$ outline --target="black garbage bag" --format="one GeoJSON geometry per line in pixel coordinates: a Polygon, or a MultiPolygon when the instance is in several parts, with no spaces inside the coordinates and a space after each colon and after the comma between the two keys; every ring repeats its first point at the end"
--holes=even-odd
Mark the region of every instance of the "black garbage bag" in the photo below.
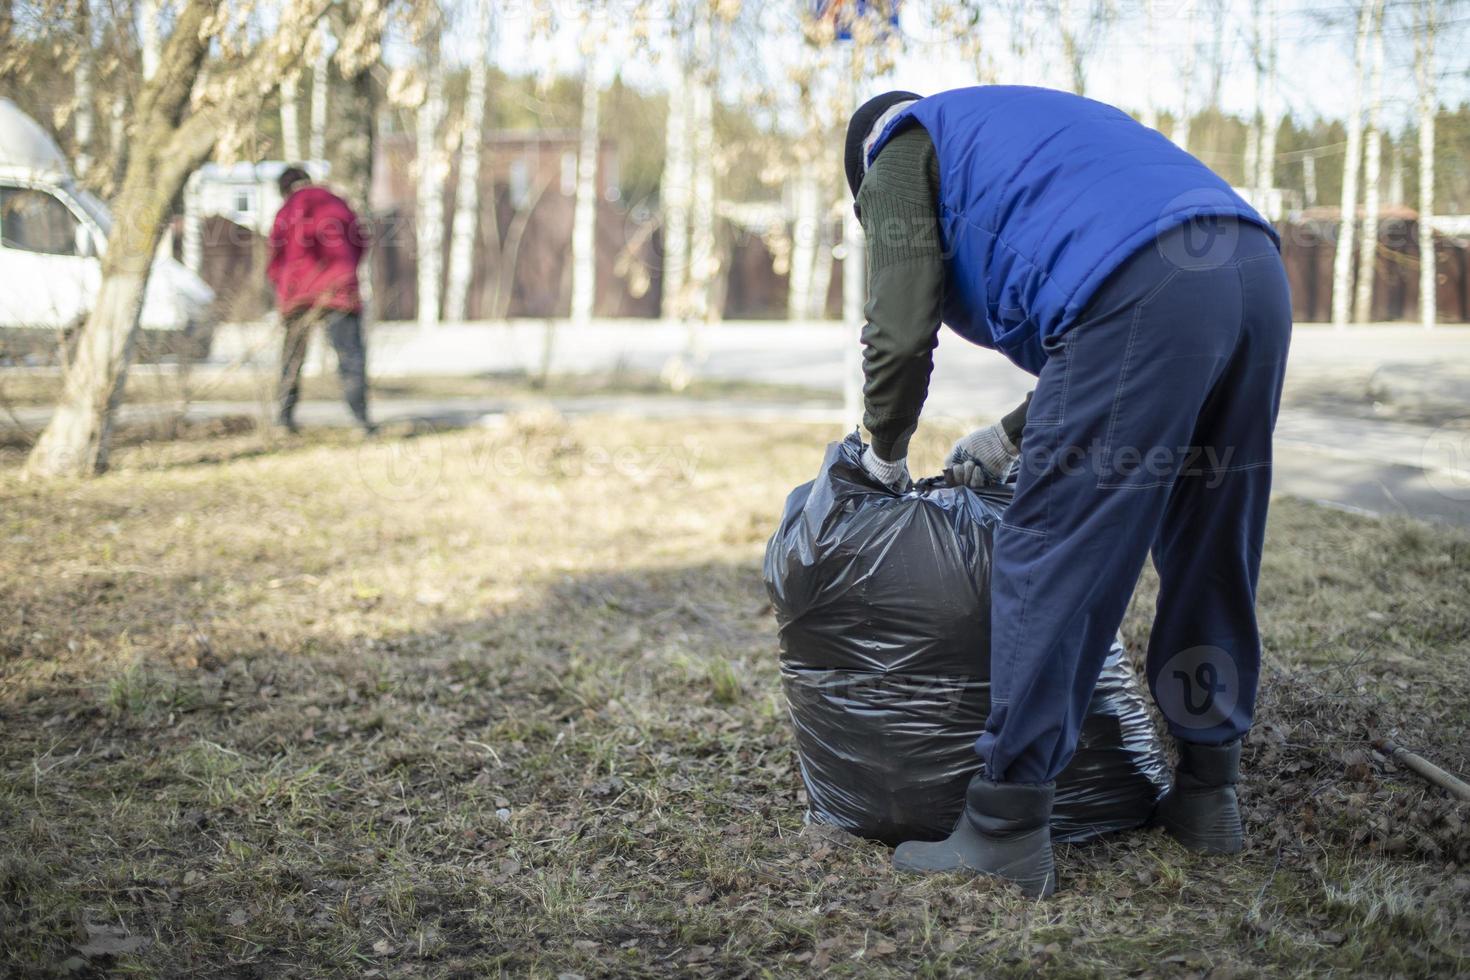
{"type": "MultiPolygon", "coordinates": [[[[811,819],[892,844],[911,839],[932,840],[948,836],[961,810],[965,786],[980,764],[973,747],[989,712],[989,589],[993,530],[1012,494],[1008,487],[977,492],[929,479],[902,496],[876,484],[860,467],[862,443],[857,433],[829,447],[818,478],[790,493],[780,527],[767,546],[763,575],[778,618],[783,684],[795,732],[811,819]]],[[[1074,841],[1143,824],[1167,786],[1166,760],[1124,651],[1116,642],[1095,690],[1074,759],[1058,779],[1052,824],[1054,840],[1074,841]]]]}

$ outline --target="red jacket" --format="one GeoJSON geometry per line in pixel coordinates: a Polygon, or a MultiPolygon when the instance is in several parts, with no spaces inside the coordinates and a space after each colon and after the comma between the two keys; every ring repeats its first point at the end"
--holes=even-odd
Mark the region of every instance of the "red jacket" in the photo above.
{"type": "Polygon", "coordinates": [[[269,240],[270,256],[267,275],[275,288],[280,313],[288,314],[309,308],[324,308],[356,313],[362,311],[357,268],[367,244],[367,235],[348,203],[321,186],[307,186],[289,195],[275,218],[269,240]]]}

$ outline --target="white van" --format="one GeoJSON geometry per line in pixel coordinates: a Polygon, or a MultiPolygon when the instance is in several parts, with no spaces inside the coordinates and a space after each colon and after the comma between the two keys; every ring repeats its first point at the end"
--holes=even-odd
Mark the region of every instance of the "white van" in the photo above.
{"type": "MultiPolygon", "coordinates": [[[[59,338],[69,335],[84,321],[100,284],[100,257],[113,221],[105,203],[75,183],[65,156],[44,129],[9,100],[0,98],[0,284],[0,364],[55,359],[59,338]]],[[[199,276],[162,251],[154,260],[141,316],[141,353],[186,353],[195,358],[207,353],[214,293],[199,276]]]]}

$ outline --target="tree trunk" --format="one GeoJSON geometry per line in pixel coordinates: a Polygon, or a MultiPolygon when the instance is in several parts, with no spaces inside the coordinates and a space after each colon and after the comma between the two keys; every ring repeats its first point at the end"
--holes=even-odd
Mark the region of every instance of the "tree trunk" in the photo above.
{"type": "Polygon", "coordinates": [[[280,86],[280,122],[282,133],[281,154],[288,163],[299,163],[302,159],[298,110],[299,82],[298,77],[294,74],[282,79],[280,86]]]}
{"type": "Polygon", "coordinates": [[[689,225],[691,166],[689,151],[690,122],[689,115],[688,66],[680,39],[673,37],[673,73],[670,84],[664,169],[660,184],[660,193],[663,217],[663,256],[661,313],[665,320],[682,319],[685,314],[689,256],[689,225]]]}
{"type": "Polygon", "coordinates": [[[1154,0],[1143,0],[1144,34],[1144,106],[1141,120],[1145,126],[1155,129],[1158,127],[1158,110],[1156,98],[1156,67],[1159,56],[1158,45],[1158,27],[1154,0]]]}
{"type": "Polygon", "coordinates": [[[417,190],[416,215],[417,321],[420,328],[429,328],[439,323],[443,241],[443,204],[444,176],[438,139],[439,127],[444,108],[442,63],[436,42],[428,55],[426,94],[418,110],[416,124],[417,190]]]}
{"type": "Polygon", "coordinates": [[[497,266],[497,290],[494,302],[491,306],[493,319],[503,320],[508,317],[513,296],[514,284],[520,248],[530,220],[539,201],[551,184],[550,178],[544,178],[531,189],[524,205],[513,213],[506,232],[505,239],[499,248],[497,266]]]}
{"type": "Polygon", "coordinates": [[[1419,301],[1421,324],[1426,328],[1434,328],[1437,318],[1437,280],[1433,230],[1435,163],[1436,81],[1433,62],[1436,24],[1435,0],[1419,0],[1420,30],[1417,37],[1415,66],[1418,90],[1417,103],[1419,151],[1419,197],[1417,227],[1420,262],[1419,301]]]}
{"type": "Polygon", "coordinates": [[[296,6],[275,37],[264,42],[237,72],[231,101],[191,110],[191,98],[212,41],[206,26],[216,14],[220,0],[187,0],[176,12],[169,40],[160,53],[153,77],[137,92],[128,144],[128,163],[112,209],[115,219],[101,263],[101,280],[97,296],[78,339],[77,353],[66,369],[62,395],[53,417],[28,458],[24,472],[29,476],[91,475],[106,469],[112,416],[124,392],[140,314],[153,261],[171,205],[189,177],[212,152],[220,131],[259,114],[263,99],[301,51],[295,40],[302,20],[312,25],[324,11],[328,0],[296,6]]]}
{"type": "Polygon", "coordinates": [[[809,161],[800,161],[794,188],[794,224],[788,283],[788,318],[797,320],[810,318],[813,305],[814,262],[824,225],[819,216],[821,188],[809,161]]]}
{"type": "Polygon", "coordinates": [[[355,0],[348,4],[333,4],[333,32],[340,42],[335,57],[341,82],[335,102],[335,112],[341,124],[339,137],[333,147],[333,180],[346,192],[353,207],[362,215],[370,212],[377,116],[377,100],[372,71],[378,62],[379,32],[367,19],[373,15],[355,0]],[[367,34],[352,38],[351,32],[365,29],[367,34]]]}
{"type": "Polygon", "coordinates": [[[1171,134],[1173,142],[1188,153],[1190,145],[1192,116],[1194,111],[1195,80],[1198,58],[1196,28],[1198,11],[1195,0],[1186,0],[1183,16],[1186,20],[1182,76],[1180,80],[1178,115],[1171,134]]]}
{"type": "Polygon", "coordinates": [[[483,140],[490,36],[491,0],[475,0],[474,9],[476,20],[475,45],[471,53],[454,212],[451,225],[451,238],[445,307],[445,318],[453,323],[466,319],[473,265],[475,232],[479,217],[480,153],[483,140]]]}
{"type": "Polygon", "coordinates": [[[128,154],[126,119],[128,99],[125,93],[119,91],[114,93],[110,106],[109,131],[109,142],[108,149],[111,167],[110,179],[111,185],[115,187],[121,184],[126,170],[128,154]]]}
{"type": "Polygon", "coordinates": [[[713,12],[708,4],[699,4],[695,16],[694,34],[693,95],[691,106],[691,119],[693,139],[692,192],[690,247],[689,319],[693,325],[689,340],[690,354],[699,357],[702,338],[698,325],[718,317],[711,303],[711,287],[718,268],[715,244],[716,195],[714,165],[715,141],[713,129],[713,90],[716,73],[713,39],[713,12]]]}
{"type": "Polygon", "coordinates": [[[80,47],[74,76],[75,92],[74,129],[74,161],[77,176],[85,182],[92,167],[93,159],[92,154],[95,124],[94,85],[95,59],[90,12],[90,0],[78,0],[76,29],[80,47]]]}
{"type": "Polygon", "coordinates": [[[194,0],[179,11],[175,28],[151,82],[145,83],[137,101],[138,120],[131,137],[129,163],[112,211],[116,216],[101,263],[101,283],[64,378],[63,393],[52,418],[28,458],[25,471],[30,476],[83,476],[102,472],[106,468],[112,417],[125,387],[150,269],[172,202],[190,174],[210,155],[216,138],[216,125],[202,114],[180,125],[207,51],[208,39],[200,36],[204,24],[217,5],[216,0],[194,0]]]}
{"type": "MultiPolygon", "coordinates": [[[[334,58],[341,81],[333,108],[341,123],[340,134],[333,147],[333,177],[359,215],[366,217],[371,235],[371,197],[377,116],[376,92],[372,72],[378,60],[381,37],[381,23],[374,15],[381,12],[372,5],[355,1],[333,5],[331,25],[338,44],[334,58]]],[[[362,260],[367,267],[360,276],[364,329],[371,320],[375,304],[370,250],[362,260]]]]}
{"type": "Polygon", "coordinates": [[[1224,71],[1224,43],[1229,24],[1228,9],[1229,0],[1210,0],[1212,7],[1212,26],[1213,30],[1210,45],[1210,67],[1208,105],[1212,108],[1218,108],[1220,104],[1224,71]]]}
{"type": "Polygon", "coordinates": [[[327,36],[325,25],[319,25],[316,34],[317,47],[312,67],[312,87],[310,103],[310,123],[308,147],[309,158],[314,161],[325,161],[325,137],[330,86],[328,69],[327,36]]]}
{"type": "MultiPolygon", "coordinates": [[[[1267,0],[1264,15],[1264,57],[1261,134],[1259,144],[1257,171],[1254,176],[1258,202],[1263,207],[1275,184],[1276,146],[1280,122],[1278,57],[1279,25],[1278,0],[1267,0]]],[[[1273,220],[1278,215],[1266,215],[1273,220]]]]}
{"type": "Polygon", "coordinates": [[[1332,322],[1339,329],[1347,327],[1351,308],[1351,260],[1355,234],[1359,171],[1362,154],[1362,132],[1363,72],[1367,58],[1368,38],[1378,4],[1383,0],[1361,0],[1355,49],[1353,95],[1347,122],[1347,133],[1339,228],[1334,259],[1332,297],[1332,322]]]}
{"type": "MultiPolygon", "coordinates": [[[[1242,184],[1250,188],[1253,198],[1260,187],[1258,179],[1260,168],[1263,121],[1264,67],[1263,47],[1263,13],[1262,0],[1250,0],[1250,21],[1249,49],[1251,64],[1251,113],[1246,145],[1245,161],[1242,184]]],[[[1261,203],[1258,199],[1253,202],[1259,210],[1261,203]]]]}
{"type": "Polygon", "coordinates": [[[1372,320],[1372,305],[1378,242],[1382,145],[1381,121],[1384,60],[1384,0],[1377,0],[1372,31],[1372,67],[1365,154],[1365,198],[1354,311],[1354,320],[1362,324],[1372,320]]]}
{"type": "Polygon", "coordinates": [[[600,44],[598,23],[594,17],[587,29],[590,34],[589,43],[584,44],[580,138],[576,177],[576,190],[571,247],[572,276],[570,306],[571,321],[578,324],[589,323],[594,313],[596,294],[596,220],[599,144],[599,92],[596,75],[597,67],[596,51],[600,44]]]}
{"type": "Polygon", "coordinates": [[[185,185],[183,196],[183,214],[182,263],[193,272],[198,273],[202,272],[204,217],[202,205],[200,198],[200,174],[196,172],[190,176],[185,185]]]}
{"type": "MultiPolygon", "coordinates": [[[[822,209],[816,230],[816,243],[811,281],[808,317],[812,319],[826,319],[827,298],[830,292],[834,268],[833,244],[828,236],[831,228],[829,222],[833,209],[822,209]]],[[[850,210],[844,198],[835,212],[841,216],[850,210]]]]}
{"type": "Polygon", "coordinates": [[[160,63],[159,6],[158,0],[140,0],[137,12],[142,77],[145,82],[150,81],[154,76],[160,63]]]}

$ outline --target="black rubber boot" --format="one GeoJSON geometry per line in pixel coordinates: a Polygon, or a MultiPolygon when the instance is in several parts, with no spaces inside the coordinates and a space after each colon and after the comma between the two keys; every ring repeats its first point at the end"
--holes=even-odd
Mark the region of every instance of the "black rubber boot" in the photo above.
{"type": "Polygon", "coordinates": [[[1237,741],[1217,746],[1178,742],[1180,760],[1176,770],[1172,789],[1157,805],[1152,821],[1190,849],[1207,853],[1232,854],[1243,849],[1243,832],[1236,788],[1242,742],[1237,741]]]}
{"type": "Polygon", "coordinates": [[[942,842],[909,841],[898,845],[892,861],[897,870],[925,872],[966,871],[996,876],[1015,882],[1028,897],[1045,897],[1054,893],[1056,880],[1049,824],[1056,784],[1016,784],[991,782],[978,773],[968,785],[965,807],[952,834],[942,842]]]}

